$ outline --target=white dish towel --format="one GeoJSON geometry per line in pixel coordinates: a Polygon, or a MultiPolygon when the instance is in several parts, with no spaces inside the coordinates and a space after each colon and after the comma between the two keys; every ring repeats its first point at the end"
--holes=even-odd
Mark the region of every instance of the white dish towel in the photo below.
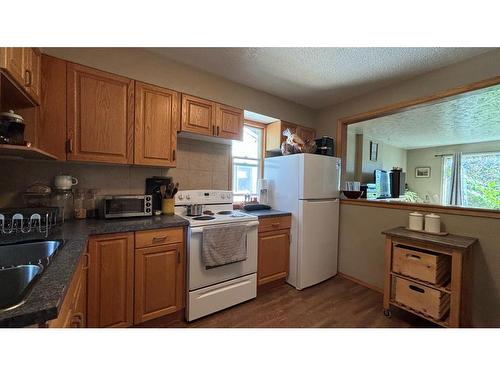
{"type": "Polygon", "coordinates": [[[227,264],[245,260],[247,256],[246,240],[247,224],[229,225],[208,226],[203,228],[202,249],[202,261],[207,268],[217,267],[227,264]]]}

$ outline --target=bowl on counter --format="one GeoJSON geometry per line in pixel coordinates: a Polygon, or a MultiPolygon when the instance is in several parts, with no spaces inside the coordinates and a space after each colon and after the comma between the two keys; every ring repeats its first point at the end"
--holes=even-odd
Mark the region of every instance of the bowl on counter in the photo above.
{"type": "Polygon", "coordinates": [[[343,190],[342,191],[342,192],[346,198],[353,199],[358,199],[362,196],[363,192],[363,191],[344,190],[343,190]]]}

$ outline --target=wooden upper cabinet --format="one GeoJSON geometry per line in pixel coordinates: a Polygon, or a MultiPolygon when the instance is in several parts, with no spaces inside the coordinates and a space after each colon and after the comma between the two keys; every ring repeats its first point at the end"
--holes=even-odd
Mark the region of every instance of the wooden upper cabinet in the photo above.
{"type": "Polygon", "coordinates": [[[216,109],[216,103],[209,100],[199,98],[184,94],[182,96],[182,112],[181,131],[210,136],[215,135],[216,109]]]}
{"type": "Polygon", "coordinates": [[[67,63],[67,114],[68,160],[103,162],[122,164],[133,164],[134,95],[134,81],[124,77],[71,63],[67,63]]]}
{"type": "Polygon", "coordinates": [[[25,88],[28,93],[35,101],[35,102],[40,103],[41,91],[41,55],[40,51],[36,48],[23,48],[24,58],[24,84],[25,88]]]}
{"type": "Polygon", "coordinates": [[[282,134],[286,129],[290,129],[293,134],[297,134],[302,140],[310,140],[315,139],[315,129],[305,127],[285,121],[278,120],[278,121],[271,123],[266,126],[266,151],[276,151],[280,149],[281,145],[287,138],[282,134]]]}
{"type": "Polygon", "coordinates": [[[67,107],[66,96],[66,61],[50,56],[44,54],[41,58],[42,71],[41,82],[41,104],[39,108],[39,120],[37,126],[37,147],[57,157],[58,160],[66,160],[66,141],[67,137],[66,132],[66,111],[67,107]]]}
{"type": "Polygon", "coordinates": [[[316,137],[316,133],[314,129],[304,127],[298,126],[300,127],[297,127],[296,133],[301,139],[305,141],[308,140],[314,140],[316,137]]]}
{"type": "Polygon", "coordinates": [[[11,77],[25,92],[31,99],[33,105],[40,103],[40,96],[41,56],[39,49],[27,47],[2,47],[0,50],[0,68],[3,68],[11,77]]]}
{"type": "Polygon", "coordinates": [[[177,243],[144,248],[136,249],[135,254],[135,306],[134,323],[136,324],[178,311],[184,307],[184,245],[181,243],[177,243]]]}
{"type": "Polygon", "coordinates": [[[243,110],[225,105],[217,103],[216,106],[216,136],[234,140],[242,140],[243,136],[243,132],[244,120],[243,110]]]}
{"type": "Polygon", "coordinates": [[[24,50],[26,48],[14,47],[0,47],[0,67],[6,70],[10,75],[19,85],[24,86],[25,53],[24,50]]]}
{"type": "Polygon", "coordinates": [[[89,327],[130,327],[133,323],[134,267],[134,233],[120,233],[90,237],[88,244],[89,259],[88,276],[88,294],[87,323],[89,327]]]}
{"type": "Polygon", "coordinates": [[[134,164],[175,167],[177,130],[180,126],[180,93],[140,82],[135,82],[135,120],[134,149],[134,164]]]}

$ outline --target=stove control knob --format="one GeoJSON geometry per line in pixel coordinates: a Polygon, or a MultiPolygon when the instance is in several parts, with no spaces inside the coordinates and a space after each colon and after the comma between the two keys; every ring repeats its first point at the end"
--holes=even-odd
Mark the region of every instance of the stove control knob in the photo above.
{"type": "Polygon", "coordinates": [[[225,199],[226,197],[224,193],[221,193],[220,196],[221,199],[225,199]]]}
{"type": "Polygon", "coordinates": [[[188,193],[186,196],[187,201],[188,200],[192,199],[191,198],[191,197],[188,193]]]}
{"type": "Polygon", "coordinates": [[[177,196],[179,200],[183,200],[184,198],[185,197],[181,194],[180,194],[177,196]]]}

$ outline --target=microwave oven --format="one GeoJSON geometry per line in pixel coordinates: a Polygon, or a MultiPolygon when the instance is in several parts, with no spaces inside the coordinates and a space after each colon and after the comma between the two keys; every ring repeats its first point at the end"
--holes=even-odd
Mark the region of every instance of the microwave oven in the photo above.
{"type": "Polygon", "coordinates": [[[102,207],[103,214],[102,215],[105,219],[148,216],[152,215],[152,195],[117,195],[115,196],[108,196],[104,197],[102,207]]]}

